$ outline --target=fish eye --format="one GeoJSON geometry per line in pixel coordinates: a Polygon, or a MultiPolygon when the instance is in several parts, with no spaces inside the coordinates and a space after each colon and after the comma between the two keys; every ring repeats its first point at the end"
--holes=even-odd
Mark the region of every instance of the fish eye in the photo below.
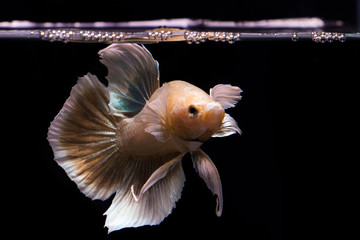
{"type": "Polygon", "coordinates": [[[188,111],[189,117],[194,118],[197,116],[198,112],[197,108],[195,106],[191,105],[190,105],[188,109],[188,111]]]}

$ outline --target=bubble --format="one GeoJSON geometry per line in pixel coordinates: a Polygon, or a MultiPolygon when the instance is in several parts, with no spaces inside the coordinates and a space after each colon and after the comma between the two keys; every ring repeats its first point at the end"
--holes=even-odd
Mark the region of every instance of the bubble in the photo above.
{"type": "Polygon", "coordinates": [[[299,39],[299,38],[297,33],[293,33],[291,37],[291,39],[293,42],[297,42],[299,39]]]}
{"type": "Polygon", "coordinates": [[[344,42],[345,42],[346,38],[345,34],[341,33],[323,32],[312,32],[312,40],[317,43],[331,43],[335,41],[344,42]]]}

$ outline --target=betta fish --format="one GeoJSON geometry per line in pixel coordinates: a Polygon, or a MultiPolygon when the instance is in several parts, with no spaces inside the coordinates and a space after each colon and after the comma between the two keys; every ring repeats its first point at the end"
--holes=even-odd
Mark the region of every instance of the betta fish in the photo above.
{"type": "Polygon", "coordinates": [[[238,87],[227,84],[219,84],[212,88],[208,94],[199,88],[187,82],[178,80],[165,83],[160,87],[158,63],[144,46],[133,44],[113,44],[99,52],[101,61],[108,69],[107,86],[100,82],[96,76],[89,73],[78,79],[62,109],[51,123],[48,133],[48,140],[54,153],[54,159],[66,172],[70,179],[76,183],[79,190],[91,199],[106,200],[115,193],[112,203],[105,213],[106,217],[105,225],[109,232],[124,228],[158,224],[169,215],[180,197],[185,180],[181,160],[186,153],[190,153],[195,168],[210,190],[217,196],[216,215],[221,216],[223,207],[222,187],[218,171],[208,155],[200,149],[201,145],[211,137],[222,137],[241,132],[236,122],[225,110],[234,106],[240,99],[242,90],[238,87]]]}

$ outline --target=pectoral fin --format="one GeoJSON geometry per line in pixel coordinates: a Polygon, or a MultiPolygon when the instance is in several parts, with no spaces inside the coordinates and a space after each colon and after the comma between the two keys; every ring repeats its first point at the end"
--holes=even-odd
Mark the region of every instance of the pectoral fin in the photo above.
{"type": "Polygon", "coordinates": [[[165,142],[170,136],[167,121],[166,122],[167,116],[167,100],[170,87],[169,84],[164,83],[162,87],[156,90],[153,96],[151,101],[147,101],[144,107],[141,112],[134,117],[134,121],[143,123],[145,127],[145,132],[146,132],[154,136],[157,140],[161,142],[165,142]]]}
{"type": "Polygon", "coordinates": [[[231,135],[237,133],[241,134],[242,133],[238,126],[236,122],[229,114],[225,114],[225,116],[222,122],[222,124],[217,132],[212,135],[212,137],[223,137],[231,135]]]}
{"type": "Polygon", "coordinates": [[[221,216],[223,207],[223,203],[222,188],[220,177],[218,171],[216,167],[207,154],[200,149],[196,151],[191,152],[191,154],[194,166],[200,176],[205,182],[214,195],[217,195],[216,214],[217,216],[221,216]]]}

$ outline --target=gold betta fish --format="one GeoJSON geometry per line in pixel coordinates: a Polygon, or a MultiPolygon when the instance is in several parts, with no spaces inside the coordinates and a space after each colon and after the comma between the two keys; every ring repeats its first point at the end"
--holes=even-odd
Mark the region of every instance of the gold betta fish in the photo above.
{"type": "Polygon", "coordinates": [[[184,81],[172,81],[159,86],[159,73],[158,64],[144,47],[134,44],[113,44],[99,52],[102,62],[108,69],[108,87],[104,86],[95,76],[89,73],[78,80],[77,84],[73,87],[69,97],[49,128],[48,139],[54,153],[55,160],[66,172],[84,194],[89,198],[105,200],[115,192],[116,194],[109,209],[103,214],[107,216],[105,225],[110,232],[124,228],[159,224],[166,216],[170,214],[181,194],[185,179],[180,159],[190,151],[194,165],[202,179],[217,197],[216,215],[221,216],[223,207],[222,189],[219,173],[207,154],[199,148],[209,137],[222,137],[241,132],[233,118],[223,110],[232,107],[241,99],[241,88],[222,83],[210,89],[210,94],[184,81]]]}

